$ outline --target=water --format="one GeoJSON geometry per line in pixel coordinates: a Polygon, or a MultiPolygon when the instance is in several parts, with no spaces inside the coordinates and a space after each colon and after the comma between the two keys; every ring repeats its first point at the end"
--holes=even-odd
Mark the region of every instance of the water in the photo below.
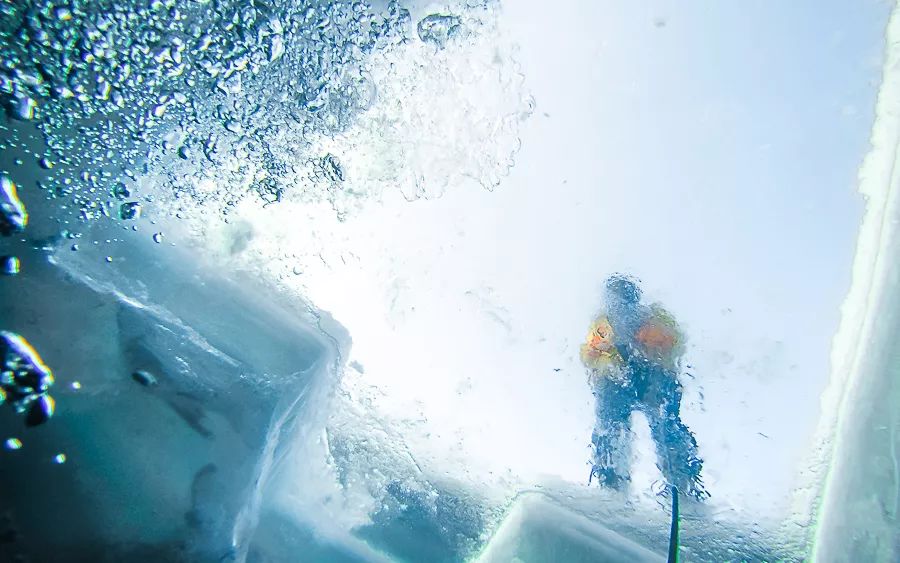
{"type": "MultiPolygon", "coordinates": [[[[835,339],[876,306],[858,296],[881,282],[866,267],[874,224],[891,225],[888,191],[870,162],[865,202],[851,189],[873,126],[891,121],[888,65],[876,114],[887,7],[880,2],[851,7],[764,3],[741,10],[688,3],[676,8],[524,2],[197,1],[6,3],[0,10],[0,95],[4,109],[0,186],[3,271],[0,300],[5,362],[0,423],[7,434],[0,478],[8,485],[0,555],[35,560],[154,561],[663,561],[668,542],[669,513],[647,413],[629,415],[631,482],[620,491],[588,484],[594,396],[577,354],[589,324],[603,306],[602,281],[616,271],[639,277],[649,302],[661,302],[686,337],[670,371],[683,387],[681,415],[696,436],[709,500],[683,502],[682,555],[685,560],[802,560],[815,550],[818,558],[892,560],[896,517],[894,449],[878,450],[867,495],[846,463],[895,440],[896,420],[849,407],[851,381],[874,413],[889,413],[892,394],[873,369],[838,369],[852,354],[835,339]],[[882,499],[864,531],[837,516],[845,505],[871,513],[867,498],[882,499]],[[846,548],[834,537],[859,537],[846,548]]],[[[892,145],[878,136],[872,154],[892,145]]]]}

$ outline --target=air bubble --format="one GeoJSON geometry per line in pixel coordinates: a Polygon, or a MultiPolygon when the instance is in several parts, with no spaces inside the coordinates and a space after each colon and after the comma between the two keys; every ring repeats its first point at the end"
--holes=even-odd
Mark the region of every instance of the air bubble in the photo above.
{"type": "Polygon", "coordinates": [[[20,262],[18,258],[14,256],[2,256],[0,259],[0,274],[8,276],[14,276],[20,273],[20,262]]]}
{"type": "Polygon", "coordinates": [[[16,185],[6,174],[0,177],[0,234],[7,236],[14,233],[23,231],[28,222],[28,215],[22,202],[19,198],[16,185]]]}
{"type": "Polygon", "coordinates": [[[22,97],[20,98],[14,98],[11,102],[12,108],[12,116],[20,120],[32,120],[35,116],[35,110],[37,107],[37,102],[33,99],[29,97],[22,97]]]}
{"type": "Polygon", "coordinates": [[[141,204],[137,202],[122,203],[119,209],[119,215],[122,220],[135,220],[141,217],[142,209],[141,204]]]}
{"type": "Polygon", "coordinates": [[[118,199],[124,199],[130,197],[131,193],[129,189],[125,184],[121,182],[117,182],[113,187],[112,194],[118,199]]]}

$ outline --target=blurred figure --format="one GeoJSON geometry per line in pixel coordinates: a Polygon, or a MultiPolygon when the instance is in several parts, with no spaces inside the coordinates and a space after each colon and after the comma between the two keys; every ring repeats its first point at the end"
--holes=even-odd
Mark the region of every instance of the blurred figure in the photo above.
{"type": "Polygon", "coordinates": [[[680,359],[684,351],[684,339],[674,318],[658,304],[646,305],[641,303],[642,292],[634,279],[618,274],[607,279],[605,291],[606,311],[591,324],[586,340],[581,347],[581,360],[590,372],[589,382],[596,400],[596,422],[592,437],[593,463],[589,481],[595,478],[603,485],[619,489],[630,480],[630,450],[632,439],[630,418],[633,411],[639,410],[647,417],[657,453],[657,464],[668,484],[699,501],[709,497],[703,486],[700,473],[702,466],[694,436],[680,418],[682,386],[678,379],[680,359]]]}

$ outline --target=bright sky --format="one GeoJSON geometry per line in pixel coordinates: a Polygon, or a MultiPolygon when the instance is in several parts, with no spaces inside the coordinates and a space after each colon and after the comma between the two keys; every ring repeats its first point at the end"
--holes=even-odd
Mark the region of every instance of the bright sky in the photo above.
{"type": "Polygon", "coordinates": [[[501,24],[520,48],[517,58],[536,103],[534,115],[521,128],[522,147],[510,176],[493,193],[472,185],[451,185],[440,199],[407,203],[396,192],[343,223],[290,204],[238,212],[259,234],[251,249],[264,263],[280,261],[314,234],[326,255],[298,264],[297,286],[348,328],[354,341],[351,359],[365,366],[364,375],[348,376],[348,384],[377,388],[376,412],[394,421],[424,465],[486,482],[486,471],[507,472],[527,482],[549,475],[581,484],[586,478],[593,401],[577,358],[578,343],[599,303],[602,281],[620,270],[642,277],[648,297],[660,300],[675,314],[689,336],[688,362],[696,379],[685,379],[684,418],[698,437],[713,505],[778,519],[784,514],[817,421],[819,396],[828,378],[829,348],[850,279],[850,268],[863,202],[856,192],[856,170],[868,148],[888,2],[757,1],[751,2],[676,1],[644,3],[598,2],[517,0],[506,3],[501,24]]]}
{"type": "Polygon", "coordinates": [[[817,416],[818,396],[828,376],[828,347],[838,321],[838,308],[849,285],[850,263],[863,201],[855,192],[857,167],[866,151],[880,69],[883,29],[890,6],[888,2],[803,2],[658,2],[641,4],[562,2],[535,18],[536,2],[507,3],[506,16],[520,38],[522,66],[539,105],[513,177],[497,197],[510,197],[508,220],[554,226],[525,244],[547,269],[540,289],[590,301],[592,285],[610,271],[622,269],[642,276],[650,293],[668,304],[688,328],[697,379],[688,388],[704,393],[703,409],[689,407],[687,415],[707,459],[707,474],[721,498],[738,505],[760,502],[755,510],[780,509],[817,416]],[[759,475],[766,475],[766,491],[760,491],[759,475]]]}

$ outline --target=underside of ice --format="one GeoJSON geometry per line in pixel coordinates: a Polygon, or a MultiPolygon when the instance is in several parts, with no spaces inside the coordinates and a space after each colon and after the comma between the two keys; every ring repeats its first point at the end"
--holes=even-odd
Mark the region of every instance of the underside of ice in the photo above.
{"type": "Polygon", "coordinates": [[[895,366],[895,167],[897,143],[897,13],[876,0],[845,6],[769,1],[741,7],[686,2],[667,7],[578,2],[418,1],[196,0],[28,2],[0,6],[0,100],[5,111],[0,142],[0,345],[2,349],[0,559],[44,561],[452,562],[663,561],[670,547],[672,476],[658,422],[677,417],[694,471],[688,481],[710,493],[683,497],[678,549],[690,561],[896,561],[900,432],[895,366]],[[578,356],[586,335],[603,315],[619,330],[603,281],[628,277],[645,292],[641,319],[664,309],[679,342],[664,370],[672,398],[619,406],[626,442],[613,461],[631,479],[617,489],[595,481],[598,376],[578,356]]]}

